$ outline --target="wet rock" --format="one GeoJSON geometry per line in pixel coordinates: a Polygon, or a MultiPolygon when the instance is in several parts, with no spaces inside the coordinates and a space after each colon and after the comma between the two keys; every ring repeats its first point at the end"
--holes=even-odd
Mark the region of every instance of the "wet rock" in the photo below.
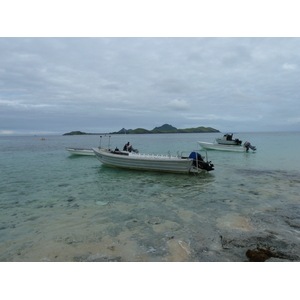
{"type": "Polygon", "coordinates": [[[220,235],[221,244],[223,249],[239,258],[240,262],[246,260],[251,261],[265,261],[273,257],[290,261],[300,261],[300,250],[299,243],[295,241],[293,234],[289,234],[286,232],[273,232],[265,230],[257,231],[241,232],[237,230],[227,231],[228,232],[223,231],[220,235]]]}
{"type": "Polygon", "coordinates": [[[259,249],[247,250],[246,255],[248,258],[250,262],[263,262],[267,260],[272,257],[277,257],[277,255],[273,253],[268,249],[260,248],[262,249],[259,249]]]}
{"type": "Polygon", "coordinates": [[[66,200],[69,202],[73,201],[74,199],[75,201],[75,197],[70,197],[66,200]]]}

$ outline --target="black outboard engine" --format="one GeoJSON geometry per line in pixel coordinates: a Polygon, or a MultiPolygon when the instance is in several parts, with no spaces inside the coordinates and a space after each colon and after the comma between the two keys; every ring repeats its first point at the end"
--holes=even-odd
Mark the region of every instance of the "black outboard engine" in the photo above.
{"type": "Polygon", "coordinates": [[[246,151],[249,151],[249,148],[254,151],[256,150],[256,147],[251,145],[249,141],[248,143],[247,140],[244,144],[245,148],[246,146],[246,151]]]}
{"type": "Polygon", "coordinates": [[[201,169],[208,171],[214,170],[214,165],[209,162],[205,162],[200,154],[196,152],[191,152],[190,156],[188,157],[193,159],[193,165],[201,169]]]}

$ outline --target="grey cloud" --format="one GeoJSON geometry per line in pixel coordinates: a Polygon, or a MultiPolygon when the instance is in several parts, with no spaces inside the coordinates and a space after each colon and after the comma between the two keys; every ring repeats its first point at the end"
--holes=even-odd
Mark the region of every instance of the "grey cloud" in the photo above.
{"type": "Polygon", "coordinates": [[[163,123],[170,123],[179,128],[186,125],[201,126],[209,126],[225,131],[238,126],[241,130],[250,131],[269,129],[280,130],[285,122],[289,119],[288,130],[299,130],[298,112],[300,108],[299,100],[300,38],[295,38],[0,38],[0,130],[19,130],[13,120],[18,119],[24,132],[36,127],[48,132],[54,126],[63,133],[67,128],[81,124],[83,131],[100,126],[105,127],[112,132],[123,127],[132,128],[145,126],[150,129],[163,123]],[[254,120],[258,121],[250,123],[243,120],[254,120]],[[100,122],[106,122],[105,126],[100,122]]]}

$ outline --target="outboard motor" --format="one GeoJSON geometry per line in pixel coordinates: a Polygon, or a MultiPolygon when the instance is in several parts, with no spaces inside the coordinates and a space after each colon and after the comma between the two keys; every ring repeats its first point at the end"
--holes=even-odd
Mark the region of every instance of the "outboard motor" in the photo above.
{"type": "Polygon", "coordinates": [[[209,162],[205,162],[200,154],[196,152],[191,152],[190,156],[188,157],[193,159],[193,165],[201,169],[208,171],[214,170],[214,165],[209,162]]]}
{"type": "Polygon", "coordinates": [[[256,150],[256,147],[251,145],[249,141],[248,143],[247,140],[244,144],[245,148],[246,146],[246,151],[249,151],[249,148],[254,151],[256,150]]]}

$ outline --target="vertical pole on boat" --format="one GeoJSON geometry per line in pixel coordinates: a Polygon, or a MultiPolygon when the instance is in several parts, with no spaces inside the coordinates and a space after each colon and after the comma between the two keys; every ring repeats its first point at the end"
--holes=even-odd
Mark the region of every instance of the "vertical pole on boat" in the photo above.
{"type": "Polygon", "coordinates": [[[100,135],[100,141],[99,148],[101,148],[102,135],[101,137],[100,135]]]}
{"type": "Polygon", "coordinates": [[[126,129],[124,127],[125,139],[125,144],[127,139],[126,136],[127,138],[126,133],[126,129]]]}
{"type": "Polygon", "coordinates": [[[111,138],[110,134],[109,136],[108,149],[110,149],[110,136],[111,138]]]}

